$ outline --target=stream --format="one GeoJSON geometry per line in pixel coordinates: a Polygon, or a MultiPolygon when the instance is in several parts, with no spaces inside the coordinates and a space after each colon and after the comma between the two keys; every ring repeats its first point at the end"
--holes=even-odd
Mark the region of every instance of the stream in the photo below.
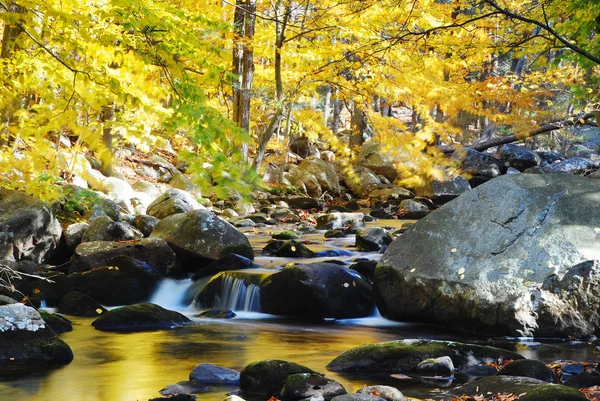
{"type": "MultiPolygon", "coordinates": [[[[229,320],[195,318],[198,311],[182,303],[191,282],[166,279],[158,289],[151,301],[164,307],[182,312],[194,321],[191,325],[171,330],[123,334],[98,331],[90,325],[94,318],[67,317],[74,322],[74,331],[60,335],[72,348],[75,358],[69,365],[48,369],[34,369],[0,377],[0,401],[143,401],[160,396],[158,391],[167,385],[186,380],[196,363],[209,363],[240,370],[250,362],[267,359],[283,359],[303,364],[340,382],[348,392],[354,392],[366,384],[387,384],[399,388],[406,396],[418,398],[436,398],[439,392],[438,388],[452,383],[446,381],[433,383],[416,383],[400,376],[365,377],[327,372],[325,366],[342,352],[360,344],[411,338],[439,339],[489,343],[487,338],[452,332],[440,327],[414,323],[394,322],[380,317],[376,309],[371,317],[359,319],[302,321],[268,315],[256,312],[257,304],[252,301],[251,290],[235,280],[230,280],[231,288],[225,289],[222,298],[224,305],[237,305],[237,316],[229,320]]],[[[288,263],[312,262],[334,259],[348,261],[361,257],[377,259],[380,254],[358,252],[354,247],[354,236],[332,240],[324,240],[322,232],[301,236],[311,242],[307,246],[315,252],[342,250],[350,255],[307,259],[294,259],[258,256],[255,261],[258,268],[238,273],[264,275],[276,271],[288,263]]],[[[598,361],[598,355],[592,346],[575,342],[533,342],[526,339],[511,343],[525,357],[550,362],[555,360],[598,361]]],[[[270,234],[290,227],[277,226],[245,231],[255,250],[260,250],[270,238],[270,234]]],[[[237,388],[214,386],[197,395],[198,400],[222,401],[227,393],[237,388]]],[[[399,227],[403,221],[379,220],[369,225],[399,227]]]]}

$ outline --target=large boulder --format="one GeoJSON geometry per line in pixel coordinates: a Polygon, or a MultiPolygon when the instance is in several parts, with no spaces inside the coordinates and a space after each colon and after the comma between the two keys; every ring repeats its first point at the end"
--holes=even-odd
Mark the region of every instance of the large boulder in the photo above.
{"type": "Polygon", "coordinates": [[[365,167],[361,166],[355,166],[350,169],[344,170],[342,173],[343,180],[347,187],[356,195],[363,198],[368,196],[373,188],[374,187],[382,183],[381,179],[372,171],[365,167]]]}
{"type": "Polygon", "coordinates": [[[96,317],[106,312],[107,310],[90,296],[78,291],[72,291],[64,296],[58,305],[58,312],[69,315],[88,317],[96,317]]]}
{"type": "Polygon", "coordinates": [[[506,144],[501,147],[499,154],[501,159],[507,162],[512,167],[520,171],[523,171],[528,168],[540,165],[542,161],[541,157],[532,150],[513,144],[506,144]]]}
{"type": "Polygon", "coordinates": [[[119,255],[128,256],[145,262],[157,269],[161,274],[166,275],[174,269],[176,261],[176,256],[174,252],[164,240],[160,238],[146,238],[125,242],[96,241],[79,244],[76,249],[71,259],[70,273],[88,271],[94,268],[108,265],[108,262],[114,257],[119,255]]]}
{"type": "Polygon", "coordinates": [[[190,212],[177,214],[163,219],[155,226],[150,238],[162,238],[171,246],[182,260],[194,260],[215,261],[226,255],[234,253],[254,260],[253,251],[248,239],[233,226],[213,213],[207,210],[195,210],[190,212]]]}
{"type": "Polygon", "coordinates": [[[53,363],[62,364],[69,363],[73,358],[73,354],[69,346],[57,336],[55,332],[49,327],[36,310],[19,303],[8,305],[0,307],[0,364],[39,363],[53,363]]]}
{"type": "Polygon", "coordinates": [[[318,158],[311,157],[304,160],[299,166],[299,168],[315,176],[322,189],[330,192],[334,194],[340,194],[340,189],[339,178],[332,164],[318,158]]]}
{"type": "Polygon", "coordinates": [[[300,373],[318,373],[305,366],[292,362],[281,360],[264,360],[251,363],[242,369],[240,373],[240,387],[245,393],[270,396],[278,396],[283,388],[285,381],[290,375],[300,373]]]}
{"type": "Polygon", "coordinates": [[[89,225],[87,230],[81,239],[81,243],[96,241],[127,241],[142,238],[143,234],[137,229],[126,222],[118,221],[114,221],[108,216],[104,215],[93,220],[89,225]]]}
{"type": "Polygon", "coordinates": [[[357,157],[357,164],[367,168],[375,173],[375,174],[383,176],[391,182],[395,181],[398,176],[397,170],[395,169],[394,164],[395,160],[389,158],[382,150],[380,144],[374,142],[370,142],[363,145],[359,154],[357,157]]]}
{"type": "Polygon", "coordinates": [[[0,189],[0,260],[8,260],[12,261],[26,259],[39,263],[46,260],[56,248],[61,237],[62,230],[60,224],[55,218],[49,206],[42,202],[22,192],[5,189],[0,189]]]}
{"type": "Polygon", "coordinates": [[[344,352],[327,365],[328,370],[338,372],[393,373],[406,373],[416,368],[420,362],[429,358],[436,358],[446,356],[450,357],[455,367],[459,368],[479,363],[496,363],[500,360],[513,360],[524,359],[521,355],[503,349],[487,346],[446,341],[420,340],[400,340],[381,343],[361,345],[344,352]]]}
{"type": "Polygon", "coordinates": [[[417,320],[449,325],[466,330],[509,334],[551,336],[566,335],[583,336],[591,334],[600,326],[598,278],[597,268],[576,265],[597,258],[600,253],[600,244],[597,239],[600,231],[600,210],[597,206],[600,199],[600,183],[585,178],[560,174],[536,175],[520,174],[500,177],[463,195],[421,220],[390,245],[380,261],[374,278],[375,294],[380,311],[386,317],[397,320],[417,320]]]}
{"type": "Polygon", "coordinates": [[[93,322],[91,323],[97,330],[117,332],[130,332],[168,329],[179,326],[189,324],[191,321],[185,316],[177,312],[168,310],[151,303],[141,303],[143,304],[131,305],[122,307],[108,311],[93,322]]]}
{"type": "Polygon", "coordinates": [[[373,312],[374,305],[370,284],[355,271],[333,263],[314,263],[293,265],[267,277],[261,284],[260,299],[261,311],[267,313],[278,315],[307,317],[314,318],[350,318],[368,316],[373,312]]]}
{"type": "Polygon", "coordinates": [[[192,195],[186,191],[174,188],[171,188],[154,200],[147,208],[146,214],[157,218],[158,219],[162,219],[175,214],[187,212],[198,209],[204,209],[204,207],[200,205],[192,195]]]}

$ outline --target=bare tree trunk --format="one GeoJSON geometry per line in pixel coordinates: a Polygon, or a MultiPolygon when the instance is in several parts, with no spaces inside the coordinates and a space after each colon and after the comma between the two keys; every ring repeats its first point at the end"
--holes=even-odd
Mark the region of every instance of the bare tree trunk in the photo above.
{"type": "Polygon", "coordinates": [[[104,126],[103,129],[103,145],[106,151],[106,155],[101,159],[101,166],[100,170],[104,175],[109,176],[113,175],[114,170],[113,159],[114,159],[112,142],[113,140],[112,129],[109,122],[113,120],[115,111],[115,104],[110,104],[112,105],[103,106],[101,110],[101,120],[104,126]]]}
{"type": "Polygon", "coordinates": [[[354,105],[354,110],[352,115],[351,124],[351,132],[349,144],[350,148],[354,148],[356,146],[360,147],[364,142],[364,136],[368,129],[368,125],[365,112],[355,100],[354,105]]]}
{"type": "Polygon", "coordinates": [[[253,169],[258,170],[262,164],[268,143],[270,139],[277,130],[281,120],[284,111],[283,107],[280,107],[273,116],[267,128],[263,134],[257,148],[257,152],[253,164],[253,169]]]}
{"type": "Polygon", "coordinates": [[[333,133],[336,134],[338,131],[339,125],[341,121],[341,115],[342,101],[338,98],[339,88],[333,88],[332,99],[333,97],[333,109],[332,114],[333,112],[332,120],[330,126],[333,133]]]}
{"type": "Polygon", "coordinates": [[[330,85],[327,85],[325,94],[324,99],[324,111],[323,122],[326,127],[331,113],[331,101],[332,89],[330,85]]]}

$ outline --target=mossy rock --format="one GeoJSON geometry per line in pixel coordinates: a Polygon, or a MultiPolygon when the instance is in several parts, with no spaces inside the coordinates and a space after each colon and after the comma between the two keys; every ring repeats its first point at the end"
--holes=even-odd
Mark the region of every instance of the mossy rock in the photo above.
{"type": "Polygon", "coordinates": [[[296,233],[292,231],[286,230],[287,231],[283,231],[273,234],[272,237],[273,239],[282,240],[288,240],[301,238],[296,233]]]}
{"type": "Polygon", "coordinates": [[[43,310],[39,310],[40,315],[46,323],[54,332],[58,334],[66,332],[69,332],[73,330],[73,326],[71,321],[64,317],[58,314],[53,313],[49,313],[43,310]]]}
{"type": "Polygon", "coordinates": [[[280,257],[291,257],[308,258],[312,258],[317,256],[315,253],[300,242],[292,240],[286,242],[276,251],[275,256],[280,257]]]}
{"type": "Polygon", "coordinates": [[[144,303],[140,304],[126,306],[108,311],[93,322],[92,324],[96,329],[104,331],[125,332],[143,331],[167,329],[178,326],[187,324],[191,322],[187,317],[177,312],[171,311],[151,303],[144,303]]]}
{"type": "Polygon", "coordinates": [[[61,301],[58,306],[58,311],[68,315],[86,317],[98,317],[107,311],[104,307],[87,294],[76,291],[70,291],[61,301]]]}
{"type": "Polygon", "coordinates": [[[521,360],[513,361],[502,368],[498,373],[498,375],[514,376],[528,377],[533,378],[547,382],[554,382],[554,377],[553,373],[542,361],[527,359],[523,359],[521,360]]]}
{"type": "Polygon", "coordinates": [[[527,377],[507,376],[498,375],[490,377],[484,378],[456,388],[451,391],[451,395],[446,399],[450,400],[454,396],[466,395],[470,396],[489,393],[495,394],[499,393],[506,394],[524,394],[519,397],[519,401],[587,401],[586,397],[578,390],[573,388],[561,385],[549,384],[543,381],[527,377]]]}
{"type": "Polygon", "coordinates": [[[281,392],[281,398],[287,400],[300,400],[318,396],[322,396],[327,401],[336,396],[348,393],[341,384],[317,374],[305,373],[299,373],[288,376],[281,392]]]}
{"type": "Polygon", "coordinates": [[[391,372],[398,373],[407,372],[413,369],[422,361],[429,358],[437,358],[443,356],[449,356],[456,368],[460,368],[476,361],[483,363],[504,359],[524,359],[521,355],[498,348],[457,342],[425,340],[400,340],[375,344],[367,344],[350,349],[339,356],[327,365],[327,370],[339,372],[369,372],[373,373],[384,372],[391,372]]]}
{"type": "Polygon", "coordinates": [[[292,374],[303,373],[318,373],[305,366],[292,362],[281,360],[264,360],[251,363],[242,369],[240,373],[240,387],[243,391],[248,393],[269,396],[278,396],[283,388],[285,380],[292,374]]]}

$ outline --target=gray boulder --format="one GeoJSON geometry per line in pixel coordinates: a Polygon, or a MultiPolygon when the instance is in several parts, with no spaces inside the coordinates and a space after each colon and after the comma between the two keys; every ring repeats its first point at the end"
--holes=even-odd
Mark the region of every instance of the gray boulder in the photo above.
{"type": "Polygon", "coordinates": [[[383,176],[391,182],[395,181],[398,176],[398,174],[394,166],[394,160],[389,159],[383,152],[379,143],[371,142],[363,145],[359,154],[357,157],[357,164],[365,167],[374,172],[375,174],[383,176]]]}
{"type": "Polygon", "coordinates": [[[61,226],[54,216],[49,206],[42,202],[22,192],[5,189],[0,189],[0,260],[14,261],[24,259],[39,263],[46,260],[57,247],[62,233],[61,226]]]}
{"type": "Polygon", "coordinates": [[[417,373],[425,375],[442,376],[452,376],[454,373],[454,366],[452,360],[449,356],[443,356],[436,358],[429,358],[421,362],[417,365],[415,369],[417,373]]]}
{"type": "Polygon", "coordinates": [[[163,275],[167,275],[175,268],[176,256],[174,252],[165,241],[160,238],[146,238],[128,242],[95,241],[80,244],[76,249],[71,259],[70,273],[88,271],[94,268],[108,265],[110,260],[114,257],[120,255],[128,256],[145,262],[157,269],[163,275]]]}
{"type": "Polygon", "coordinates": [[[388,245],[393,241],[393,237],[389,234],[383,229],[379,227],[369,227],[357,231],[356,236],[356,247],[361,250],[366,251],[373,251],[377,252],[382,248],[388,245]]]}
{"type": "Polygon", "coordinates": [[[369,395],[378,394],[378,397],[380,397],[387,401],[405,401],[405,397],[399,390],[395,388],[390,386],[380,385],[375,385],[371,386],[365,386],[356,391],[359,394],[365,394],[369,395]]]}
{"type": "Polygon", "coordinates": [[[374,172],[363,166],[353,166],[352,171],[343,171],[342,176],[344,182],[349,189],[356,195],[362,197],[369,195],[373,187],[381,184],[382,183],[379,177],[374,172]]]}
{"type": "Polygon", "coordinates": [[[401,218],[408,219],[419,219],[426,216],[429,212],[429,208],[425,205],[416,201],[409,199],[402,201],[399,206],[398,210],[398,214],[401,218]]]}
{"type": "Polygon", "coordinates": [[[325,401],[329,401],[336,396],[348,393],[341,384],[333,380],[324,377],[318,374],[304,373],[298,373],[287,376],[281,394],[281,398],[287,400],[301,400],[317,396],[321,396],[325,401]]]}
{"type": "Polygon", "coordinates": [[[142,233],[144,237],[149,237],[159,220],[155,217],[147,215],[137,215],[133,220],[133,225],[142,233]]]}
{"type": "Polygon", "coordinates": [[[500,177],[467,193],[424,218],[391,244],[381,259],[374,278],[375,294],[380,311],[386,317],[397,320],[418,320],[450,325],[464,330],[523,335],[557,336],[572,335],[578,337],[593,334],[595,328],[600,327],[597,290],[592,286],[597,282],[596,269],[581,270],[575,265],[598,257],[600,250],[600,210],[597,206],[599,201],[600,183],[581,177],[559,174],[536,175],[520,174],[500,177]],[[560,289],[570,285],[577,288],[577,298],[571,299],[560,289]],[[560,284],[544,283],[554,275],[559,282],[567,274],[567,282],[560,284]],[[577,299],[593,301],[590,305],[577,304],[577,299]]]}
{"type": "Polygon", "coordinates": [[[553,371],[542,362],[537,360],[527,359],[523,359],[521,360],[513,361],[504,366],[498,371],[498,375],[528,377],[548,382],[554,382],[554,376],[553,371]]]}
{"type": "Polygon", "coordinates": [[[299,166],[299,168],[315,176],[319,184],[324,191],[328,191],[334,194],[339,194],[341,189],[339,182],[339,178],[332,164],[318,158],[311,157],[304,160],[299,166]]]}
{"type": "Polygon", "coordinates": [[[514,144],[504,144],[499,153],[501,159],[507,162],[512,167],[520,171],[523,171],[528,168],[540,165],[542,160],[538,154],[531,150],[514,144]]]}
{"type": "Polygon", "coordinates": [[[363,213],[329,213],[317,217],[317,229],[322,230],[328,230],[340,228],[347,226],[354,228],[361,228],[365,226],[365,218],[363,213]]]}
{"type": "Polygon", "coordinates": [[[179,189],[171,188],[153,201],[147,208],[146,214],[161,219],[179,213],[183,213],[198,209],[204,209],[204,207],[198,203],[192,195],[185,191],[179,189]]]}
{"type": "Polygon", "coordinates": [[[189,381],[195,381],[207,384],[230,384],[234,385],[239,384],[240,378],[240,372],[230,369],[215,365],[204,363],[195,366],[189,376],[189,381]]]}
{"type": "Polygon", "coordinates": [[[235,253],[253,260],[254,254],[248,239],[233,226],[213,213],[207,210],[200,209],[189,212],[173,215],[163,219],[155,227],[150,238],[162,238],[171,246],[182,260],[193,260],[200,259],[213,261],[231,253],[235,253]]]}
{"type": "Polygon", "coordinates": [[[582,174],[591,172],[598,169],[599,163],[586,158],[576,157],[557,162],[543,167],[543,172],[556,173],[561,173],[582,174]]]}
{"type": "Polygon", "coordinates": [[[433,181],[431,187],[431,193],[428,194],[433,202],[437,204],[444,204],[456,198],[471,189],[471,185],[463,176],[458,176],[445,181],[433,181]]]}
{"type": "Polygon", "coordinates": [[[68,249],[72,251],[82,242],[82,239],[89,227],[89,223],[83,222],[81,223],[75,223],[68,226],[64,231],[64,236],[68,249]]]}
{"type": "Polygon", "coordinates": [[[82,243],[94,241],[127,241],[142,238],[143,234],[139,230],[127,223],[120,221],[114,221],[109,217],[105,215],[94,219],[89,225],[87,230],[81,239],[82,243]]]}

